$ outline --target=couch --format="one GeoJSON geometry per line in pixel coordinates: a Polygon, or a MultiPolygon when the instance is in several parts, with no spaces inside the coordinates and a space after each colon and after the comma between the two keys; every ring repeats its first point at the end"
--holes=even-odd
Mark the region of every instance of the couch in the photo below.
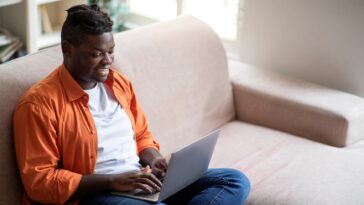
{"type": "MultiPolygon", "coordinates": [[[[364,99],[350,94],[284,76],[240,63],[228,62],[224,48],[221,41],[211,28],[195,18],[186,16],[169,22],[159,23],[114,35],[116,44],[114,68],[126,75],[132,81],[138,98],[149,120],[149,127],[162,148],[162,153],[166,155],[217,128],[222,130],[210,166],[215,167],[229,167],[241,170],[250,178],[252,186],[251,192],[246,204],[263,205],[305,205],[364,204],[364,99]]],[[[15,60],[0,66],[0,191],[0,204],[21,204],[22,187],[17,168],[12,137],[12,113],[21,95],[32,85],[44,77],[62,63],[62,54],[59,45],[15,60]]]]}

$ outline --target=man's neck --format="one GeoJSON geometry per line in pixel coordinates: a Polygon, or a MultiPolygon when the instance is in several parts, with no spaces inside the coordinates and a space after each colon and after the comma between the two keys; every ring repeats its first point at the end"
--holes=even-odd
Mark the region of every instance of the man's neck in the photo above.
{"type": "Polygon", "coordinates": [[[97,82],[93,80],[88,80],[82,79],[77,77],[72,70],[72,67],[65,59],[64,62],[65,67],[69,72],[75,81],[80,85],[82,89],[86,90],[94,88],[96,86],[97,82]]]}
{"type": "Polygon", "coordinates": [[[97,82],[95,81],[88,81],[81,79],[78,78],[74,76],[72,76],[77,83],[83,88],[81,89],[88,90],[94,88],[97,84],[97,82]]]}

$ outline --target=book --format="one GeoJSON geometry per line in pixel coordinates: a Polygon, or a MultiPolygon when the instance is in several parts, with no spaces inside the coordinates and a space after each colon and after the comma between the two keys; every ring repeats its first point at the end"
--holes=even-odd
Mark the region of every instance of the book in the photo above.
{"type": "Polygon", "coordinates": [[[0,28],[0,46],[4,46],[10,44],[14,39],[6,29],[2,28],[0,28]]]}
{"type": "Polygon", "coordinates": [[[12,57],[16,51],[18,51],[23,45],[23,44],[18,38],[14,38],[14,39],[10,44],[2,46],[0,46],[0,63],[3,63],[12,57]]]}

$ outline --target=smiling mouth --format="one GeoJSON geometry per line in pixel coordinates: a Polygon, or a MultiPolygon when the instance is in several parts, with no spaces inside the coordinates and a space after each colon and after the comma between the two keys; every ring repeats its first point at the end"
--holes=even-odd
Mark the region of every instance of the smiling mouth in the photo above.
{"type": "Polygon", "coordinates": [[[109,74],[109,68],[100,68],[102,69],[97,69],[97,70],[99,74],[104,76],[109,74]]]}

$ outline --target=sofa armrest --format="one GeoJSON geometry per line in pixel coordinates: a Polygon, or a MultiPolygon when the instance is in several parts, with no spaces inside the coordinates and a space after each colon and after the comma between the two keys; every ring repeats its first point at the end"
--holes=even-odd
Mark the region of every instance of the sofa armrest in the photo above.
{"type": "Polygon", "coordinates": [[[286,132],[326,144],[338,147],[344,147],[364,138],[364,99],[341,91],[331,89],[310,83],[250,67],[245,66],[237,70],[234,70],[231,75],[237,119],[243,121],[268,127],[286,132]]]}

